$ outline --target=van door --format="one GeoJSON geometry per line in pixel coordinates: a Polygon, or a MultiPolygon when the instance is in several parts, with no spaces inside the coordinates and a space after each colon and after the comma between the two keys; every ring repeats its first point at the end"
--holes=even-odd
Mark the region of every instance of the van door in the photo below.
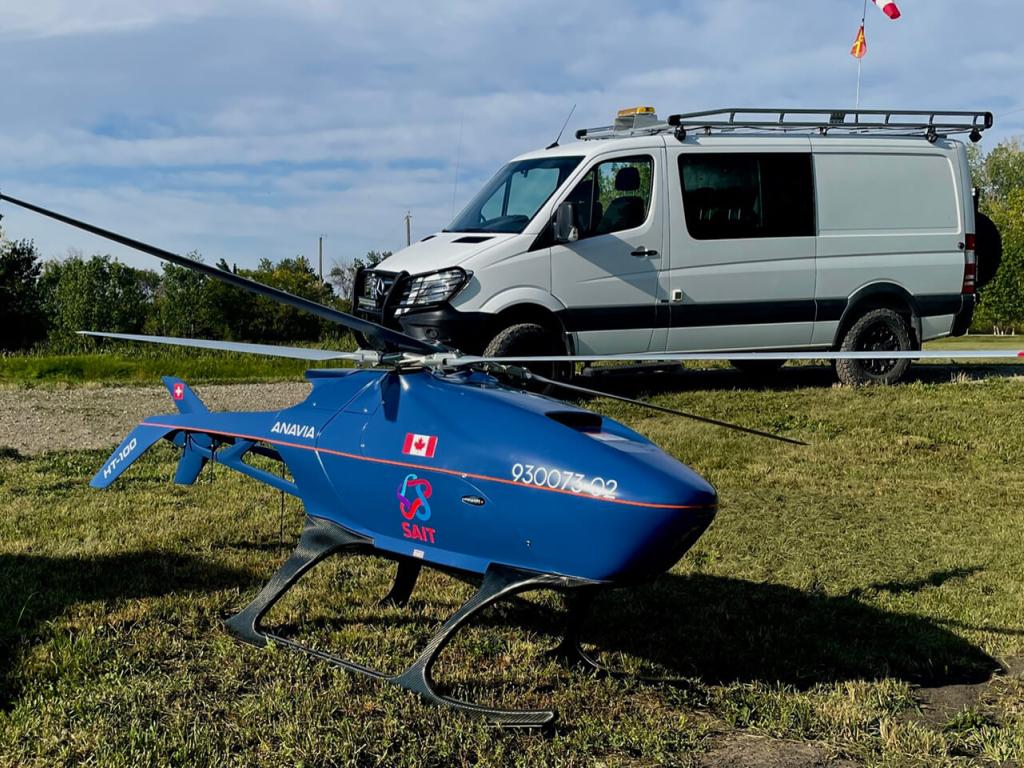
{"type": "Polygon", "coordinates": [[[670,267],[662,282],[670,307],[667,349],[671,351],[718,350],[747,350],[799,347],[810,344],[815,316],[815,274],[816,232],[810,142],[798,139],[759,139],[756,145],[711,139],[668,150],[670,191],[668,215],[671,232],[670,267]]]}
{"type": "Polygon", "coordinates": [[[579,238],[574,242],[553,245],[551,249],[551,292],[566,308],[563,319],[568,331],[576,334],[577,352],[584,354],[607,354],[649,351],[656,322],[658,274],[663,258],[664,146],[598,156],[573,189],[563,199],[575,203],[579,238]]]}
{"type": "Polygon", "coordinates": [[[922,340],[948,334],[963,303],[962,290],[964,270],[965,216],[972,211],[968,194],[958,195],[962,185],[959,161],[954,153],[926,142],[894,142],[880,146],[878,141],[850,140],[825,141],[813,139],[819,225],[817,289],[818,314],[814,341],[832,345],[851,296],[861,291],[896,286],[913,296],[921,322],[922,340]]]}

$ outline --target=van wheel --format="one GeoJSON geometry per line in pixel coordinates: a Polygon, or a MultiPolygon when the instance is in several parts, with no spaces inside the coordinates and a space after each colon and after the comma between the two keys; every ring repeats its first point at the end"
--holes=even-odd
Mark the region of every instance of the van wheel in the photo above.
{"type": "Polygon", "coordinates": [[[729,363],[739,371],[747,375],[758,378],[767,377],[772,375],[779,371],[786,361],[784,360],[734,360],[729,363]]]}
{"type": "MultiPolygon", "coordinates": [[[[492,339],[485,349],[484,357],[508,357],[518,355],[536,356],[563,355],[567,352],[556,335],[542,326],[531,323],[520,323],[505,328],[492,339]]],[[[564,363],[532,363],[525,366],[532,372],[544,377],[557,380],[567,380],[571,377],[572,365],[564,363]]],[[[551,386],[539,385],[525,387],[532,391],[548,392],[551,386]]]]}
{"type": "MultiPolygon", "coordinates": [[[[840,351],[908,351],[912,349],[911,333],[905,318],[894,310],[882,308],[866,312],[847,331],[840,346],[840,351]]],[[[878,359],[874,360],[837,360],[836,371],[839,379],[842,383],[852,386],[875,384],[894,384],[904,376],[911,363],[908,359],[878,359]]]]}

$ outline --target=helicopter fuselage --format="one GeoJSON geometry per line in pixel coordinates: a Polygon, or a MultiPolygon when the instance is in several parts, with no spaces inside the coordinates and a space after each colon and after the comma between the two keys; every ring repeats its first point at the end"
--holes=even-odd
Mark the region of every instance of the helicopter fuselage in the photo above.
{"type": "Polygon", "coordinates": [[[314,389],[303,403],[277,412],[247,413],[189,412],[149,418],[113,453],[114,473],[101,471],[93,483],[103,488],[137,458],[131,440],[137,432],[153,438],[141,441],[143,450],[161,437],[168,437],[189,450],[238,469],[300,497],[309,516],[328,520],[369,538],[382,554],[421,560],[425,564],[483,575],[491,563],[600,582],[645,579],[669,569],[708,527],[717,509],[716,492],[707,481],[639,434],[609,418],[549,398],[508,388],[484,373],[334,369],[307,372],[314,389]],[[275,450],[293,476],[290,482],[240,460],[251,445],[275,450]],[[205,445],[189,435],[204,435],[205,445]]]}

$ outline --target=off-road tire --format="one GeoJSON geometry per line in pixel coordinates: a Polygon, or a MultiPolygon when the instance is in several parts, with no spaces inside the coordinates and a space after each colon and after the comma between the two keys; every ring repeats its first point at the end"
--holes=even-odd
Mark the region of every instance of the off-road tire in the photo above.
{"type": "MultiPolygon", "coordinates": [[[[540,325],[532,323],[518,323],[501,330],[489,343],[484,350],[484,357],[505,357],[523,354],[532,356],[565,355],[567,350],[554,333],[540,325]]],[[[572,365],[561,363],[534,363],[524,366],[536,374],[555,380],[569,380],[573,369],[572,365]]],[[[525,386],[532,391],[546,392],[552,388],[546,385],[525,386]]]]}
{"type": "Polygon", "coordinates": [[[769,377],[775,374],[782,368],[786,361],[784,360],[736,360],[729,363],[741,373],[756,378],[764,378],[769,377]]]}
{"type": "MultiPolygon", "coordinates": [[[[856,320],[843,337],[839,351],[908,351],[913,349],[912,334],[905,317],[892,309],[881,308],[868,311],[856,320]]],[[[875,385],[888,385],[896,383],[905,375],[911,361],[906,359],[892,360],[846,360],[837,360],[835,368],[838,378],[842,383],[852,386],[875,385]]]]}

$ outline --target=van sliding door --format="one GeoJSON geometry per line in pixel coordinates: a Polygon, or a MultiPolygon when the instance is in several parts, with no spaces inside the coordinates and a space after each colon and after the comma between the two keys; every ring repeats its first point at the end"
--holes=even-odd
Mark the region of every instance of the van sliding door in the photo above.
{"type": "Polygon", "coordinates": [[[756,146],[738,137],[698,137],[699,144],[670,149],[670,179],[669,212],[671,239],[669,271],[660,277],[669,308],[668,351],[771,349],[807,346],[811,340],[814,318],[816,232],[810,143],[788,138],[780,140],[759,138],[756,146]]]}

